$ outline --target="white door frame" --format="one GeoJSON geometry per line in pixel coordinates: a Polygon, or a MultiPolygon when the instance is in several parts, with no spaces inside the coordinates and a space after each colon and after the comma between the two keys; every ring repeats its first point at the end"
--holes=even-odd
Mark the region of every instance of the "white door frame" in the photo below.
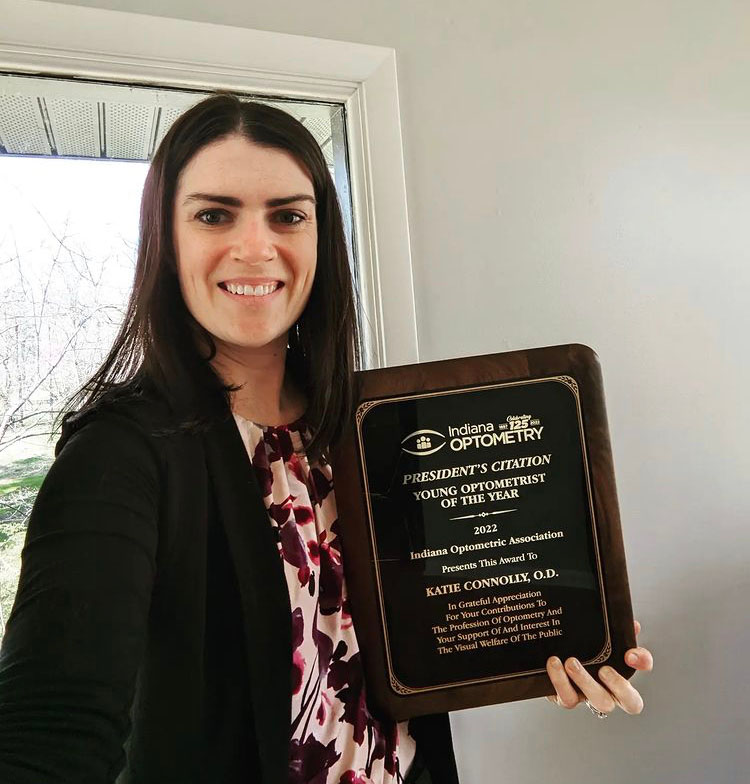
{"type": "Polygon", "coordinates": [[[395,53],[394,49],[130,13],[28,0],[0,0],[0,70],[29,74],[56,75],[134,83],[204,89],[222,88],[271,97],[289,97],[340,102],[345,105],[356,246],[361,278],[360,297],[364,315],[368,368],[418,362],[418,347],[407,211],[395,53]]]}

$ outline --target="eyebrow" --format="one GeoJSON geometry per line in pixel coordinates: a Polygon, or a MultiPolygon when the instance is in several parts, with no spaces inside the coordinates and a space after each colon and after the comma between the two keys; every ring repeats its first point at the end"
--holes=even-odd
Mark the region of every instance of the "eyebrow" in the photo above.
{"type": "MultiPolygon", "coordinates": [[[[234,197],[215,194],[197,192],[190,194],[183,200],[183,206],[194,201],[208,201],[234,207],[242,207],[243,203],[241,199],[234,197]]],[[[265,204],[269,208],[282,206],[299,201],[308,201],[316,205],[316,199],[308,194],[301,193],[267,200],[265,204]]]]}

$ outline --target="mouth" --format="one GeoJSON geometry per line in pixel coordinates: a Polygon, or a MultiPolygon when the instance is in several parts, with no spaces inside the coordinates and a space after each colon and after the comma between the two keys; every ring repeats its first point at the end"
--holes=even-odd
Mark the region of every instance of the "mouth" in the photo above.
{"type": "Polygon", "coordinates": [[[237,283],[229,281],[225,281],[218,284],[219,288],[231,295],[250,298],[268,297],[285,285],[280,281],[272,281],[254,284],[242,283],[237,283]]]}

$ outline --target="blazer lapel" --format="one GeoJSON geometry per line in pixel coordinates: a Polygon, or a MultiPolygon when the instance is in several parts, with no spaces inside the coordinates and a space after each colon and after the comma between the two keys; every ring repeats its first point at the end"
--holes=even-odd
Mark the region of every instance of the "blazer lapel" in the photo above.
{"type": "Polygon", "coordinates": [[[226,419],[217,422],[203,435],[208,472],[214,488],[220,517],[225,530],[239,588],[258,750],[264,782],[286,781],[288,774],[291,715],[291,671],[292,661],[291,610],[288,591],[277,546],[251,463],[233,417],[229,413],[226,419]]]}

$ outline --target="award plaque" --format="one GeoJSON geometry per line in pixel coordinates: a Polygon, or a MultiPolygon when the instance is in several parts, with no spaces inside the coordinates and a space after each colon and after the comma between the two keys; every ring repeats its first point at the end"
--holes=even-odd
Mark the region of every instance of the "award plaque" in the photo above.
{"type": "Polygon", "coordinates": [[[634,673],[622,659],[635,640],[600,369],[595,353],[583,345],[567,345],[361,372],[358,376],[358,402],[351,425],[334,457],[334,474],[349,598],[363,660],[370,710],[394,719],[555,694],[544,667],[549,656],[577,657],[593,676],[605,662],[628,678],[634,673]]]}

